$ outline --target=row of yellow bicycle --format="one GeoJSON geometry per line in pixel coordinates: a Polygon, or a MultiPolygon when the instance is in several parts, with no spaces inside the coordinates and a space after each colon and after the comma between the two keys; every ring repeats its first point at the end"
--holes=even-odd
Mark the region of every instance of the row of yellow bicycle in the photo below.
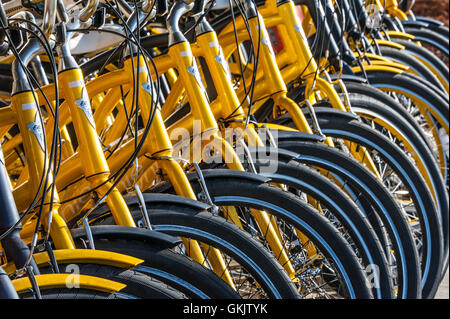
{"type": "Polygon", "coordinates": [[[137,299],[392,299],[433,298],[448,267],[448,135],[448,27],[436,21],[414,16],[411,1],[383,0],[129,0],[2,0],[0,7],[0,259],[0,298],[23,299],[137,299]]]}

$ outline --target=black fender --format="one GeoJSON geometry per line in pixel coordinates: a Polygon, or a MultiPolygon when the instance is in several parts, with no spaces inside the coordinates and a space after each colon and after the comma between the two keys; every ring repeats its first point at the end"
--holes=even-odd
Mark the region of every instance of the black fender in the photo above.
{"type": "MultiPolygon", "coordinates": [[[[441,26],[445,24],[440,21],[436,20],[432,18],[425,17],[419,16],[418,18],[417,16],[415,22],[423,22],[432,25],[437,26],[441,26]]],[[[408,22],[413,21],[415,20],[408,20],[404,21],[401,22],[408,22]]]]}
{"type": "MultiPolygon", "coordinates": [[[[331,104],[327,103],[319,102],[318,106],[314,106],[314,111],[317,117],[320,118],[320,115],[331,115],[335,117],[345,118],[349,120],[358,119],[358,115],[353,113],[332,108],[331,104]]],[[[288,131],[284,131],[278,130],[278,140],[284,140],[294,138],[298,140],[317,142],[323,141],[323,137],[315,134],[310,134],[302,132],[288,131]]],[[[281,117],[283,118],[275,119],[274,123],[283,125],[289,121],[291,121],[290,117],[281,117]]],[[[307,117],[309,112],[307,108],[301,108],[307,117]]]]}
{"type": "MultiPolygon", "coordinates": [[[[273,181],[270,177],[243,171],[232,170],[220,168],[214,169],[201,169],[205,180],[212,181],[215,179],[228,178],[234,178],[253,181],[261,183],[268,183],[273,181]]],[[[253,159],[256,159],[261,152],[272,154],[276,154],[278,160],[287,163],[292,160],[297,160],[301,158],[301,154],[281,148],[276,148],[268,146],[263,147],[247,147],[253,159]]],[[[172,196],[179,197],[179,196],[167,194],[160,194],[163,192],[169,192],[174,191],[169,180],[156,185],[149,191],[157,191],[157,194],[146,193],[145,196],[153,195],[158,197],[161,196],[172,196]]],[[[186,175],[190,182],[196,182],[198,177],[194,171],[186,175]]],[[[210,206],[204,203],[187,199],[188,201],[198,203],[197,206],[200,207],[209,208],[210,206]]],[[[355,116],[348,116],[349,119],[353,119],[355,116]]],[[[331,109],[332,114],[336,110],[331,109]]],[[[305,141],[303,138],[299,140],[305,141]]],[[[345,111],[340,113],[346,113],[345,111]]],[[[181,199],[185,199],[182,196],[181,199]]],[[[150,205],[150,211],[152,208],[150,205]]],[[[299,139],[294,139],[298,141],[299,139]]]]}
{"type": "Polygon", "coordinates": [[[339,78],[343,80],[345,82],[350,81],[348,82],[352,82],[363,83],[368,84],[368,83],[367,79],[364,78],[356,75],[346,74],[338,75],[340,74],[330,74],[330,77],[333,82],[339,79],[339,78]]]}
{"type": "MultiPolygon", "coordinates": [[[[173,248],[180,244],[181,240],[175,237],[162,233],[146,229],[134,227],[111,225],[102,225],[100,226],[91,226],[90,228],[94,239],[111,239],[134,240],[141,241],[156,245],[162,248],[173,248]]],[[[74,240],[86,237],[86,232],[84,228],[70,229],[74,240]]]]}
{"type": "MultiPolygon", "coordinates": [[[[160,207],[177,206],[182,207],[185,209],[200,211],[209,210],[210,206],[202,202],[198,201],[188,198],[176,195],[170,194],[164,194],[157,192],[156,193],[152,192],[153,193],[143,193],[144,200],[148,208],[156,207],[160,207]]],[[[124,196],[124,198],[128,206],[139,205],[138,197],[134,195],[124,196]]],[[[157,188],[152,188],[153,190],[157,188]]]]}
{"type": "MultiPolygon", "coordinates": [[[[276,152],[277,154],[277,158],[279,161],[286,162],[297,159],[301,157],[301,155],[295,152],[281,148],[267,147],[265,147],[265,151],[268,152],[276,152]]],[[[253,158],[258,158],[258,152],[260,152],[261,147],[248,147],[249,151],[253,158]]]]}
{"type": "MultiPolygon", "coordinates": [[[[276,135],[277,140],[288,140],[293,139],[312,142],[322,142],[324,139],[324,137],[316,134],[310,134],[305,132],[295,131],[288,131],[278,130],[277,133],[277,137],[276,135]]],[[[282,121],[281,123],[278,124],[282,124],[282,121]]]]}

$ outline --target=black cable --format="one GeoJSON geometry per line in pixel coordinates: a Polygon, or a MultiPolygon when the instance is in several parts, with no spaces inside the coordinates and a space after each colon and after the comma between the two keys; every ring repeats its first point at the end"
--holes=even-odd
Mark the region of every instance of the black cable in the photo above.
{"type": "MultiPolygon", "coordinates": [[[[61,138],[59,130],[59,95],[56,63],[52,52],[49,48],[49,44],[47,40],[45,44],[41,41],[51,63],[53,74],[55,78],[55,83],[54,83],[56,102],[55,111],[53,112],[50,102],[41,89],[39,84],[32,74],[25,67],[25,69],[29,76],[39,89],[44,97],[54,118],[54,124],[51,148],[48,158],[49,162],[49,167],[45,176],[43,187],[44,189],[39,207],[39,212],[37,213],[38,219],[35,230],[35,235],[38,231],[38,230],[45,203],[44,199],[50,190],[49,216],[52,217],[52,213],[55,191],[55,184],[56,176],[59,171],[59,167],[61,162],[61,157],[58,158],[58,149],[56,145],[61,145],[61,138]],[[53,180],[49,187],[47,188],[49,181],[50,172],[53,172],[53,180]],[[53,170],[49,169],[54,166],[53,170]],[[51,161],[54,165],[50,165],[51,161]]],[[[31,32],[35,37],[39,39],[38,35],[30,30],[21,27],[17,28],[24,31],[31,32]]],[[[39,30],[44,39],[46,40],[45,36],[38,26],[31,22],[30,24],[34,26],[38,30],[39,30]]],[[[43,123],[42,116],[38,108],[41,123],[43,123]]],[[[47,162],[47,153],[45,148],[44,157],[47,162]]],[[[27,20],[19,19],[11,19],[14,20],[23,21],[27,22],[27,20]]],[[[46,138],[44,138],[44,145],[47,145],[46,138]]],[[[44,166],[44,173],[46,165],[45,161],[44,166]]],[[[46,241],[48,238],[49,232],[47,234],[46,241]]],[[[36,105],[38,105],[37,101],[35,99],[36,105]]],[[[45,127],[43,127],[43,131],[45,132],[45,127]]],[[[51,218],[49,218],[49,222],[51,222],[51,218]]],[[[24,67],[23,63],[20,64],[24,67]]]]}
{"type": "MultiPolygon", "coordinates": [[[[256,81],[257,68],[258,68],[260,54],[261,40],[261,22],[258,10],[257,11],[255,0],[251,0],[254,4],[257,13],[258,27],[258,45],[254,63],[254,71],[252,81],[251,91],[249,104],[248,109],[247,116],[244,129],[244,132],[247,127],[249,123],[250,119],[251,110],[253,105],[254,92],[256,81]]],[[[266,40],[270,41],[270,38],[266,40]]],[[[269,41],[269,45],[271,45],[270,43],[269,41]]]]}

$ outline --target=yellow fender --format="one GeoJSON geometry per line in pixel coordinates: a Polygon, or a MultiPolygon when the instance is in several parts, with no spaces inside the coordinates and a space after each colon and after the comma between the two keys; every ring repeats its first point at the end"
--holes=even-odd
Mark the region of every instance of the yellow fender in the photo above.
{"type": "MultiPolygon", "coordinates": [[[[143,262],[143,260],[130,256],[113,252],[100,250],[84,249],[62,249],[58,250],[54,250],[55,259],[59,264],[82,263],[86,263],[106,265],[124,269],[130,269],[135,267],[143,262]]],[[[48,265],[50,259],[47,252],[33,254],[33,256],[38,266],[48,265]]],[[[11,274],[16,270],[14,263],[9,263],[4,266],[3,267],[6,273],[11,274]]]]}
{"type": "Polygon", "coordinates": [[[388,30],[387,33],[390,37],[401,38],[407,40],[414,40],[415,38],[415,36],[408,33],[401,32],[392,30],[388,30]]]}
{"type": "MultiPolygon", "coordinates": [[[[38,285],[40,289],[64,288],[68,289],[68,283],[72,283],[75,278],[79,288],[83,288],[93,290],[110,293],[118,292],[119,291],[126,287],[126,285],[121,283],[97,277],[84,275],[64,274],[46,274],[42,275],[35,276],[38,285]]],[[[33,288],[28,277],[23,277],[23,278],[12,280],[13,285],[18,293],[28,291],[33,288]]]]}

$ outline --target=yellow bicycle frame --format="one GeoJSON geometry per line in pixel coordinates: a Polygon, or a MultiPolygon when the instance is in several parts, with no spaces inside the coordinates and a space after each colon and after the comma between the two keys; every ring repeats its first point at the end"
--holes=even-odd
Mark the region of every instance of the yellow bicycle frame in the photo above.
{"type": "MultiPolygon", "coordinates": [[[[260,10],[268,26],[277,26],[285,49],[277,55],[277,62],[284,80],[287,84],[297,79],[299,75],[303,73],[308,75],[302,78],[307,84],[307,93],[312,81],[313,81],[317,72],[317,67],[311,54],[304,34],[293,5],[291,2],[284,3],[278,6],[275,5],[275,1],[269,0],[260,10]]],[[[345,111],[349,111],[342,103],[333,87],[327,82],[319,77],[316,77],[316,86],[320,93],[328,98],[333,107],[345,111]]],[[[406,148],[412,153],[430,188],[434,189],[429,175],[415,152],[410,142],[405,139],[395,128],[391,126],[392,131],[396,137],[404,143],[406,148]]],[[[366,70],[381,71],[387,71],[397,73],[407,70],[404,66],[387,61],[388,68],[386,64],[366,66],[366,70]]],[[[231,43],[230,35],[228,30],[224,29],[220,34],[219,39],[227,38],[223,43],[231,43]],[[228,31],[227,36],[222,34],[228,31]]],[[[387,123],[382,119],[371,116],[367,113],[366,117],[371,119],[380,124],[386,126],[387,123]]],[[[363,150],[353,155],[358,159],[368,159],[363,150]]],[[[418,100],[411,96],[423,110],[430,109],[420,100],[418,100]]],[[[365,163],[374,173],[378,173],[372,162],[366,161],[365,163]]],[[[257,87],[261,89],[265,84],[270,82],[263,81],[257,83],[257,87]]],[[[242,20],[238,19],[236,23],[239,26],[242,20]]],[[[288,111],[293,119],[295,115],[288,111]]],[[[300,125],[294,122],[301,131],[300,125]]],[[[431,121],[428,115],[427,120],[431,121]]],[[[245,37],[244,32],[241,37],[245,37]]],[[[438,132],[432,132],[436,135],[438,132]]]]}
{"type": "MultiPolygon", "coordinates": [[[[39,275],[35,277],[37,284],[41,290],[56,288],[67,288],[67,284],[76,278],[78,287],[93,290],[110,293],[118,292],[125,288],[125,284],[120,283],[110,280],[92,276],[84,275],[77,275],[74,279],[74,274],[46,274],[42,275],[39,275]]],[[[12,280],[13,285],[18,293],[30,291],[33,287],[28,277],[23,277],[23,278],[12,280]]]]}

